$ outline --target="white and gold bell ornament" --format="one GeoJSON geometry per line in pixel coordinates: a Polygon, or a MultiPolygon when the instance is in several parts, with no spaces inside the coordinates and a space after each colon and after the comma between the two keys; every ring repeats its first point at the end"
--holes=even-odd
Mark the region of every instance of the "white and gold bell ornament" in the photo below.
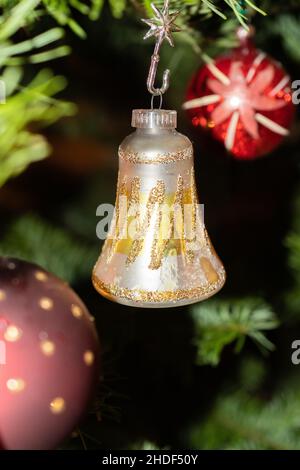
{"type": "Polygon", "coordinates": [[[221,289],[225,281],[225,272],[222,264],[215,252],[203,223],[202,209],[198,202],[194,176],[193,157],[193,148],[189,139],[176,131],[176,111],[156,110],[133,110],[132,126],[137,130],[125,139],[119,149],[119,172],[115,211],[110,230],[93,272],[93,285],[104,296],[119,303],[139,307],[171,307],[189,304],[203,300],[211,296],[221,289]]]}
{"type": "MultiPolygon", "coordinates": [[[[195,184],[193,160],[193,148],[189,139],[176,131],[177,119],[177,111],[157,109],[133,110],[132,125],[136,130],[123,141],[119,148],[119,172],[115,210],[113,219],[99,258],[93,270],[93,283],[97,291],[107,298],[125,305],[148,308],[174,307],[195,303],[210,297],[221,289],[225,281],[225,270],[210,241],[203,220],[203,212],[199,204],[195,184]]],[[[169,71],[164,71],[162,88],[155,88],[154,84],[159,58],[159,48],[165,38],[173,46],[172,31],[178,31],[178,27],[173,23],[179,13],[169,13],[169,1],[165,0],[162,12],[152,5],[155,15],[154,20],[145,20],[150,27],[150,31],[145,37],[155,36],[157,39],[146,86],[153,97],[159,96],[162,103],[162,96],[169,87],[169,71]]]]}

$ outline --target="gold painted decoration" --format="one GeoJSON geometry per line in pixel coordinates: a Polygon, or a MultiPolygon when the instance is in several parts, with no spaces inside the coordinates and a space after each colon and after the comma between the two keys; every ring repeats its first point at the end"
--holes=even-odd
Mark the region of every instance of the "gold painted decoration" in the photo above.
{"type": "MultiPolygon", "coordinates": [[[[217,292],[225,283],[225,271],[210,241],[204,225],[202,209],[198,202],[193,163],[193,156],[183,159],[181,155],[188,155],[192,147],[188,139],[177,132],[173,127],[165,129],[166,124],[162,124],[149,132],[148,128],[140,128],[138,132],[126,138],[120,148],[119,173],[115,213],[108,236],[93,272],[93,281],[95,288],[107,298],[128,305],[142,307],[169,307],[188,304],[203,300],[217,292]],[[172,154],[172,160],[166,164],[160,161],[160,156],[172,154]],[[134,153],[137,163],[126,157],[134,153]]],[[[159,117],[168,111],[146,110],[142,112],[154,113],[159,117]]],[[[160,123],[167,122],[165,117],[160,123]]]]}
{"type": "Polygon", "coordinates": [[[155,154],[155,156],[151,157],[144,153],[137,152],[133,152],[124,150],[120,147],[119,152],[119,158],[125,161],[135,164],[167,164],[177,162],[181,160],[193,159],[193,148],[190,144],[190,146],[179,152],[170,152],[163,154],[155,154]]]}
{"type": "MultiPolygon", "coordinates": [[[[98,280],[99,279],[93,275],[93,282],[94,286],[99,293],[110,300],[115,301],[119,298],[119,303],[129,304],[131,302],[138,307],[176,307],[178,302],[188,303],[189,304],[203,300],[215,294],[216,291],[220,289],[219,284],[210,284],[188,289],[180,289],[164,291],[134,289],[136,290],[121,287],[118,285],[110,284],[106,284],[98,280]]],[[[223,276],[223,284],[225,281],[225,276],[223,276]]]]}

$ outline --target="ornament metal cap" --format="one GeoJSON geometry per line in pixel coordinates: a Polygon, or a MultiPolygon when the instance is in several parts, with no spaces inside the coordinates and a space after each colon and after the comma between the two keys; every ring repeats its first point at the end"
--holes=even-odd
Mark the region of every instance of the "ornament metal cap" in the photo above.
{"type": "Polygon", "coordinates": [[[139,128],[147,128],[151,129],[155,128],[168,129],[176,128],[177,124],[177,112],[174,110],[152,109],[137,109],[133,110],[132,117],[132,127],[139,128]]]}

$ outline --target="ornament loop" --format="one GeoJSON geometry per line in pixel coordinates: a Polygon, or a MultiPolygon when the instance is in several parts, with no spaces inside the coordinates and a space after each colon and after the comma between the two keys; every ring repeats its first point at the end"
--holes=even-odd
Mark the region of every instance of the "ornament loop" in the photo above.
{"type": "Polygon", "coordinates": [[[161,109],[162,108],[162,104],[163,100],[162,92],[161,92],[157,94],[152,94],[151,101],[151,110],[155,109],[154,108],[154,100],[156,96],[159,96],[160,100],[159,104],[159,108],[157,109],[161,109]]]}

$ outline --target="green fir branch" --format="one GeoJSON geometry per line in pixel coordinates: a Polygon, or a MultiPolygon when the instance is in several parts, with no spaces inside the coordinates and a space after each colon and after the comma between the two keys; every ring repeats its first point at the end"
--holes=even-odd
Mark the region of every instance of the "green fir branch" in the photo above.
{"type": "Polygon", "coordinates": [[[58,76],[54,77],[50,71],[45,69],[39,72],[31,82],[24,87],[20,87],[21,73],[21,69],[17,68],[9,68],[4,71],[2,79],[7,85],[8,95],[4,104],[0,105],[0,123],[2,131],[0,142],[0,187],[10,178],[19,174],[25,170],[30,163],[46,158],[50,152],[50,147],[42,135],[34,134],[28,131],[28,126],[34,123],[36,125],[49,125],[64,116],[69,116],[74,114],[76,108],[73,104],[55,99],[52,97],[66,87],[66,80],[62,77],[58,76]],[[18,92],[14,94],[13,91],[18,87],[18,92]]]}
{"type": "MultiPolygon", "coordinates": [[[[2,15],[0,18],[0,40],[6,37],[10,37],[19,29],[27,24],[31,24],[35,22],[38,17],[44,14],[47,14],[53,17],[59,25],[69,27],[74,33],[80,37],[85,38],[86,34],[84,30],[78,22],[74,20],[74,13],[78,12],[83,15],[87,16],[94,21],[98,19],[102,11],[105,1],[103,0],[90,0],[86,2],[79,0],[0,0],[0,8],[2,8],[2,15]],[[3,26],[1,29],[1,22],[3,22],[3,26]]],[[[128,4],[127,0],[108,0],[112,13],[115,18],[121,18],[128,4]]]]}
{"type": "Polygon", "coordinates": [[[37,264],[55,274],[70,283],[74,283],[89,276],[92,267],[97,255],[96,249],[75,239],[63,229],[51,225],[47,222],[36,216],[30,215],[25,215],[10,225],[0,242],[0,252],[2,256],[11,256],[20,258],[37,264]]]}
{"type": "Polygon", "coordinates": [[[4,13],[0,19],[0,41],[7,39],[17,32],[20,28],[26,25],[26,21],[29,15],[35,8],[40,2],[40,0],[22,0],[18,2],[14,2],[15,5],[12,9],[11,2],[4,1],[0,6],[4,6],[4,13]]]}
{"type": "Polygon", "coordinates": [[[32,52],[38,49],[48,46],[61,39],[64,35],[64,30],[56,27],[27,40],[17,43],[6,42],[0,50],[0,65],[17,65],[29,63],[40,63],[53,60],[68,55],[70,52],[70,48],[64,45],[56,46],[47,50],[43,50],[43,52],[32,52]],[[29,56],[22,54],[30,52],[29,56]]]}
{"type": "MultiPolygon", "coordinates": [[[[244,27],[248,28],[247,22],[249,17],[244,13],[244,9],[242,8],[240,0],[175,0],[171,5],[173,10],[177,9],[185,11],[188,11],[188,17],[199,15],[206,17],[214,14],[226,21],[232,13],[234,14],[237,19],[244,27]]],[[[250,12],[256,12],[265,16],[266,12],[259,7],[256,3],[249,0],[245,0],[245,4],[249,8],[250,12]]],[[[152,0],[142,0],[143,7],[149,16],[153,16],[153,12],[151,8],[152,0]]],[[[158,0],[156,3],[159,7],[163,7],[164,1],[162,0],[158,0]]]]}
{"type": "Polygon", "coordinates": [[[277,16],[268,23],[267,28],[267,32],[270,36],[275,35],[279,36],[281,40],[287,54],[290,57],[297,62],[300,62],[300,51],[299,47],[300,41],[300,18],[295,15],[289,14],[283,14],[277,16]]]}
{"type": "Polygon", "coordinates": [[[270,401],[254,398],[247,393],[239,391],[220,398],[215,405],[212,412],[208,415],[206,420],[201,422],[201,425],[194,425],[189,434],[189,448],[202,449],[233,449],[286,450],[300,450],[300,415],[299,404],[300,396],[299,387],[288,387],[273,397],[270,401]]]}
{"type": "Polygon", "coordinates": [[[263,332],[278,327],[278,322],[275,315],[272,311],[269,306],[259,299],[254,299],[251,298],[247,299],[228,301],[209,301],[195,306],[192,310],[192,314],[195,324],[195,336],[194,343],[198,349],[197,360],[197,364],[209,364],[215,366],[220,362],[221,354],[225,346],[235,342],[235,351],[239,352],[242,348],[247,337],[251,338],[258,346],[264,350],[270,351],[274,349],[274,345],[269,341],[263,332]]]}

